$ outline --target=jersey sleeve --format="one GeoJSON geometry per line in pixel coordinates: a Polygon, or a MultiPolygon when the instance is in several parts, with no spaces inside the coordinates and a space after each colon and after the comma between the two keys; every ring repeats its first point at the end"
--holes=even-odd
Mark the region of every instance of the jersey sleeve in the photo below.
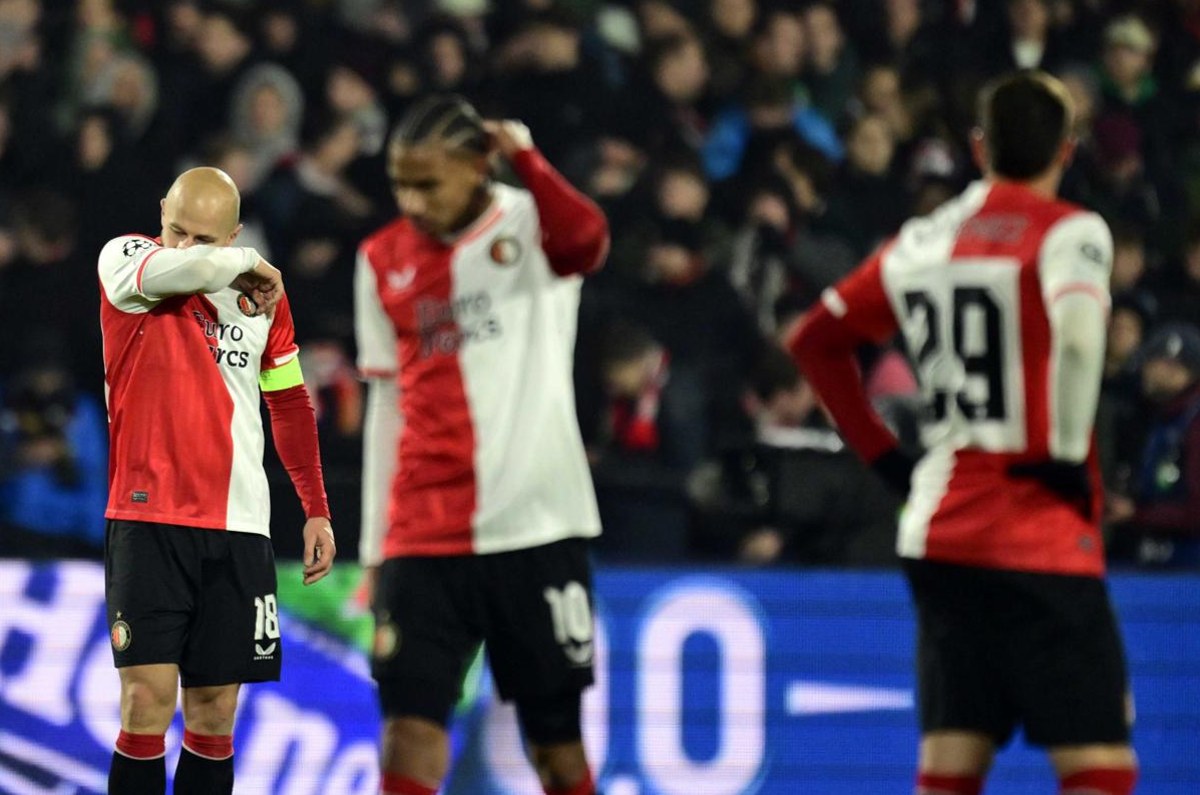
{"type": "Polygon", "coordinates": [[[101,250],[98,260],[98,273],[102,289],[109,303],[123,312],[138,313],[149,311],[160,300],[146,295],[142,290],[142,282],[147,264],[151,258],[165,249],[151,238],[139,235],[127,235],[110,240],[101,250]]]}
{"type": "Polygon", "coordinates": [[[560,276],[593,273],[601,268],[608,253],[610,242],[608,222],[602,210],[590,199],[571,185],[536,149],[531,147],[518,153],[512,160],[513,168],[534,199],[541,233],[541,246],[554,273],[560,276]]]}
{"type": "Polygon", "coordinates": [[[1110,303],[1109,284],[1113,259],[1113,244],[1111,232],[1102,218],[1094,212],[1080,212],[1065,217],[1052,226],[1045,235],[1039,254],[1038,267],[1044,305],[1049,307],[1062,297],[1074,293],[1090,295],[1106,307],[1110,303]]]}
{"type": "Polygon", "coordinates": [[[850,334],[856,337],[863,343],[881,344],[889,340],[898,330],[898,321],[891,305],[883,278],[883,261],[892,244],[884,245],[858,268],[833,287],[825,290],[821,297],[821,303],[842,325],[850,334]]]}
{"type": "Polygon", "coordinates": [[[98,273],[105,296],[113,306],[124,312],[141,313],[149,311],[158,301],[173,295],[215,292],[228,286],[239,274],[247,272],[257,265],[259,258],[257,251],[252,248],[199,245],[186,248],[166,248],[150,238],[139,235],[127,235],[110,240],[101,251],[98,261],[98,273]]]}
{"type": "Polygon", "coordinates": [[[1094,418],[1099,399],[1106,339],[1105,332],[1109,299],[1108,286],[1112,262],[1112,238],[1104,221],[1095,213],[1078,213],[1060,220],[1047,233],[1040,251],[1038,264],[1040,284],[1050,332],[1049,422],[1048,449],[1053,459],[1079,463],[1086,458],[1091,444],[1094,418]]]}
{"type": "Polygon", "coordinates": [[[383,306],[379,293],[376,273],[365,250],[360,249],[357,260],[354,283],[355,307],[355,333],[358,353],[357,368],[364,377],[386,377],[396,374],[398,367],[396,337],[394,327],[383,306]]]}
{"type": "Polygon", "coordinates": [[[897,440],[868,401],[856,354],[857,348],[864,343],[880,343],[890,338],[897,329],[897,321],[891,309],[881,275],[883,249],[864,263],[835,287],[825,291],[819,304],[811,310],[789,335],[787,348],[833,418],[847,444],[867,462],[872,463],[897,446],[897,440]]]}
{"type": "Polygon", "coordinates": [[[260,367],[260,386],[263,392],[275,392],[303,384],[303,376],[298,356],[299,348],[295,342],[294,321],[286,293],[275,307],[260,367]]]}

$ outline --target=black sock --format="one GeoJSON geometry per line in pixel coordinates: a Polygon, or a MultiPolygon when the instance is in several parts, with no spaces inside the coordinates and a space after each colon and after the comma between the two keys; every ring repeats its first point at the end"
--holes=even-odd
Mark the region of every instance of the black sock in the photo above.
{"type": "Polygon", "coordinates": [[[148,759],[135,759],[114,751],[110,771],[108,785],[109,795],[164,795],[166,788],[165,759],[161,756],[148,759]]]}
{"type": "Polygon", "coordinates": [[[174,788],[174,795],[231,795],[233,789],[234,773],[234,763],[232,755],[226,759],[216,760],[198,756],[183,746],[176,770],[174,788]]]}

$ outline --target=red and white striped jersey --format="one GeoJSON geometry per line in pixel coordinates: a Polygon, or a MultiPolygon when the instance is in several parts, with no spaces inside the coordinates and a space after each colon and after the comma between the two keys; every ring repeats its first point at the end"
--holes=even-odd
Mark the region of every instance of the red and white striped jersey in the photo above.
{"type": "MultiPolygon", "coordinates": [[[[401,217],[366,240],[360,248],[356,291],[359,367],[366,376],[389,377],[397,373],[403,422],[382,548],[363,552],[368,565],[379,556],[486,554],[538,546],[570,537],[594,537],[601,531],[597,505],[576,416],[572,372],[582,272],[595,268],[608,241],[603,216],[531,150],[517,159],[518,174],[536,192],[495,184],[490,209],[453,241],[435,240],[401,217]],[[553,242],[586,227],[600,230],[587,256],[555,260],[553,242]],[[574,219],[552,217],[574,202],[574,219]]],[[[364,537],[382,534],[383,528],[364,528],[364,537]]]]}
{"type": "MultiPolygon", "coordinates": [[[[930,215],[910,221],[856,271],[822,297],[822,305],[856,340],[882,342],[900,330],[913,359],[928,407],[921,431],[927,452],[914,473],[910,498],[900,520],[898,550],[901,556],[1008,569],[1092,575],[1103,573],[1103,552],[1099,526],[1037,482],[1008,475],[1011,464],[1080,456],[1089,447],[1091,417],[1066,416],[1054,390],[1067,388],[1055,352],[1050,307],[1063,296],[1084,292],[1107,306],[1112,250],[1111,234],[1101,217],[1068,203],[1046,199],[1018,183],[980,181],[930,215]]],[[[851,422],[841,428],[849,443],[871,461],[890,443],[871,422],[851,422]]],[[[1093,455],[1092,478],[1098,517],[1101,488],[1093,455]]]]}
{"type": "MultiPolygon", "coordinates": [[[[98,264],[110,434],[110,490],[106,518],[269,535],[270,505],[268,486],[263,467],[264,437],[260,411],[262,389],[271,389],[272,376],[294,371],[297,354],[292,316],[285,296],[271,316],[249,317],[239,309],[239,292],[228,287],[211,294],[148,296],[143,281],[147,266],[158,256],[179,256],[180,250],[163,248],[158,240],[129,234],[110,241],[100,252],[98,264]]],[[[258,259],[253,249],[221,249],[220,256],[258,259]]]]}

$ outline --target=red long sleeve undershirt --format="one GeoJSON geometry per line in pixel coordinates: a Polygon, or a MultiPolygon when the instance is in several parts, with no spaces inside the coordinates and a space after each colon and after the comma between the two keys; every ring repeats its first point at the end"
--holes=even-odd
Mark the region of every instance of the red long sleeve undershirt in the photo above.
{"type": "Polygon", "coordinates": [[[871,341],[861,338],[837,318],[822,304],[818,302],[788,340],[788,348],[797,364],[833,417],[843,438],[868,464],[898,446],[898,441],[873,408],[867,398],[861,371],[856,358],[858,346],[871,341]]]}
{"type": "Polygon", "coordinates": [[[607,220],[597,205],[567,182],[536,149],[527,149],[516,154],[511,160],[516,174],[534,197],[542,229],[542,246],[552,268],[559,276],[593,273],[602,266],[609,247],[609,230],[607,220]]]}
{"type": "Polygon", "coordinates": [[[321,517],[332,518],[324,486],[314,409],[307,390],[302,384],[285,389],[263,393],[270,415],[274,444],[280,459],[289,475],[300,499],[307,518],[321,517]]]}

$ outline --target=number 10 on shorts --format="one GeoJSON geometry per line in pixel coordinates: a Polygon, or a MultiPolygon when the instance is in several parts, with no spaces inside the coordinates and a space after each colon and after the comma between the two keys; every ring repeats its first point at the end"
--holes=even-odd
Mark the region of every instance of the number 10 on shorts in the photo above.
{"type": "Polygon", "coordinates": [[[593,626],[591,610],[586,589],[578,581],[570,581],[562,588],[547,587],[543,592],[544,599],[549,605],[555,638],[569,658],[575,665],[585,665],[591,663],[592,651],[593,626]]]}

